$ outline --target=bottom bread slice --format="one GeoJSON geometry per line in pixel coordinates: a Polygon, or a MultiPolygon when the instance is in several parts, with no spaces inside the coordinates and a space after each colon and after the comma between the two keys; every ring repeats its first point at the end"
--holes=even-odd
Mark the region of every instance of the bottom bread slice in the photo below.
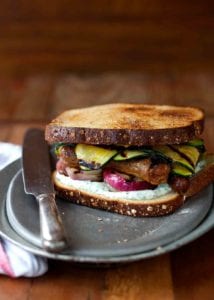
{"type": "Polygon", "coordinates": [[[183,204],[185,199],[185,195],[179,195],[177,192],[171,191],[165,195],[149,200],[129,200],[120,198],[116,199],[111,199],[105,196],[98,193],[90,192],[84,190],[76,187],[64,184],[56,178],[58,173],[54,172],[53,177],[55,187],[59,196],[70,201],[74,203],[105,210],[125,215],[132,216],[140,217],[145,216],[161,216],[169,214],[173,212],[183,204]]]}

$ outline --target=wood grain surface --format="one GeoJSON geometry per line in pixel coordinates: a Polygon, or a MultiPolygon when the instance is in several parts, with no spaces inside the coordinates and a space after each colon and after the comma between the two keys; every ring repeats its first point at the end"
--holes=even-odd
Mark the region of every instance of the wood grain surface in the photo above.
{"type": "Polygon", "coordinates": [[[157,72],[183,70],[213,69],[214,65],[213,55],[214,47],[213,31],[214,27],[213,12],[214,8],[213,1],[155,0],[122,0],[105,0],[101,2],[97,0],[88,1],[86,4],[84,0],[54,0],[45,2],[40,0],[35,1],[19,0],[12,1],[2,0],[0,14],[0,74],[25,74],[31,72],[43,72],[50,71],[54,72],[65,71],[90,72],[117,70],[124,70],[153,71],[157,72]]]}
{"type": "MultiPolygon", "coordinates": [[[[112,73],[93,76],[66,75],[60,76],[38,76],[9,78],[0,80],[0,140],[21,144],[25,131],[31,127],[38,127],[43,128],[50,119],[65,109],[95,104],[113,102],[137,102],[197,105],[203,107],[207,114],[207,121],[204,136],[208,150],[214,152],[213,136],[214,120],[213,98],[214,92],[214,75],[209,73],[187,73],[182,76],[178,75],[152,76],[136,74],[127,74],[112,73]]],[[[103,269],[97,266],[81,265],[51,260],[49,262],[49,270],[45,275],[38,278],[30,279],[23,278],[13,279],[0,275],[0,300],[31,300],[46,299],[57,300],[61,299],[82,300],[136,300],[140,299],[145,300],[161,299],[172,300],[202,299],[211,300],[214,294],[214,261],[213,257],[214,247],[213,231],[210,231],[199,239],[170,253],[156,257],[128,264],[109,266],[103,269]]]]}

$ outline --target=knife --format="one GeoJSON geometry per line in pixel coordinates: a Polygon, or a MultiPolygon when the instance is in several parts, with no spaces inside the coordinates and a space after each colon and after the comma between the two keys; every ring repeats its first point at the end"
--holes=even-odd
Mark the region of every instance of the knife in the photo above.
{"type": "Polygon", "coordinates": [[[40,227],[40,232],[42,241],[42,245],[47,251],[54,252],[58,252],[66,248],[67,244],[61,218],[58,211],[55,200],[55,193],[53,184],[51,178],[51,167],[50,162],[49,149],[44,137],[44,132],[39,129],[29,129],[26,133],[24,138],[22,154],[23,179],[24,183],[25,193],[34,195],[37,200],[39,205],[40,227]]]}

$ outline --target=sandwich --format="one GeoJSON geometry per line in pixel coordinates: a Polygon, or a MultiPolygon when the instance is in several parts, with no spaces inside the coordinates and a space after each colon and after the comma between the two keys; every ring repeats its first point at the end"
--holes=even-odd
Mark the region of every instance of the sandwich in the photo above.
{"type": "Polygon", "coordinates": [[[196,107],[188,107],[160,105],[114,103],[64,111],[47,125],[45,131],[45,139],[53,147],[56,158],[56,165],[53,175],[53,179],[57,193],[61,197],[74,203],[125,215],[138,217],[151,216],[162,216],[175,212],[189,198],[198,193],[214,180],[214,155],[206,152],[204,142],[201,137],[204,127],[204,111],[196,107]]]}

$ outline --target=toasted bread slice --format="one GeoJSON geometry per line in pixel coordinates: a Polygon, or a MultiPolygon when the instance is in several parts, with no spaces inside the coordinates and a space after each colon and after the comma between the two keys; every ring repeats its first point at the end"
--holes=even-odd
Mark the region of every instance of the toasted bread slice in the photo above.
{"type": "Polygon", "coordinates": [[[87,206],[105,210],[125,215],[141,217],[146,216],[161,216],[166,215],[172,213],[181,206],[185,201],[185,200],[199,192],[214,180],[214,155],[209,155],[211,156],[207,156],[207,165],[191,179],[189,188],[185,194],[183,195],[178,194],[177,192],[171,191],[161,196],[154,199],[148,200],[129,200],[121,198],[121,194],[118,192],[118,198],[110,199],[112,197],[101,194],[99,191],[95,192],[90,192],[82,187],[82,189],[75,187],[75,182],[73,186],[63,184],[57,179],[56,172],[54,172],[53,177],[54,183],[59,196],[72,202],[75,203],[87,206]]]}
{"type": "Polygon", "coordinates": [[[198,136],[202,133],[204,124],[204,114],[201,109],[192,107],[184,107],[161,105],[131,104],[119,103],[115,103],[79,109],[69,110],[63,113],[46,126],[46,131],[45,136],[47,141],[51,144],[60,142],[71,143],[101,144],[106,145],[130,145],[135,146],[165,144],[175,144],[185,142],[198,136]]]}
{"type": "Polygon", "coordinates": [[[198,193],[199,192],[210,183],[214,181],[214,154],[208,153],[210,154],[207,153],[205,157],[205,162],[206,164],[204,168],[194,176],[191,179],[191,183],[189,188],[185,194],[186,197],[190,197],[198,193]]]}

